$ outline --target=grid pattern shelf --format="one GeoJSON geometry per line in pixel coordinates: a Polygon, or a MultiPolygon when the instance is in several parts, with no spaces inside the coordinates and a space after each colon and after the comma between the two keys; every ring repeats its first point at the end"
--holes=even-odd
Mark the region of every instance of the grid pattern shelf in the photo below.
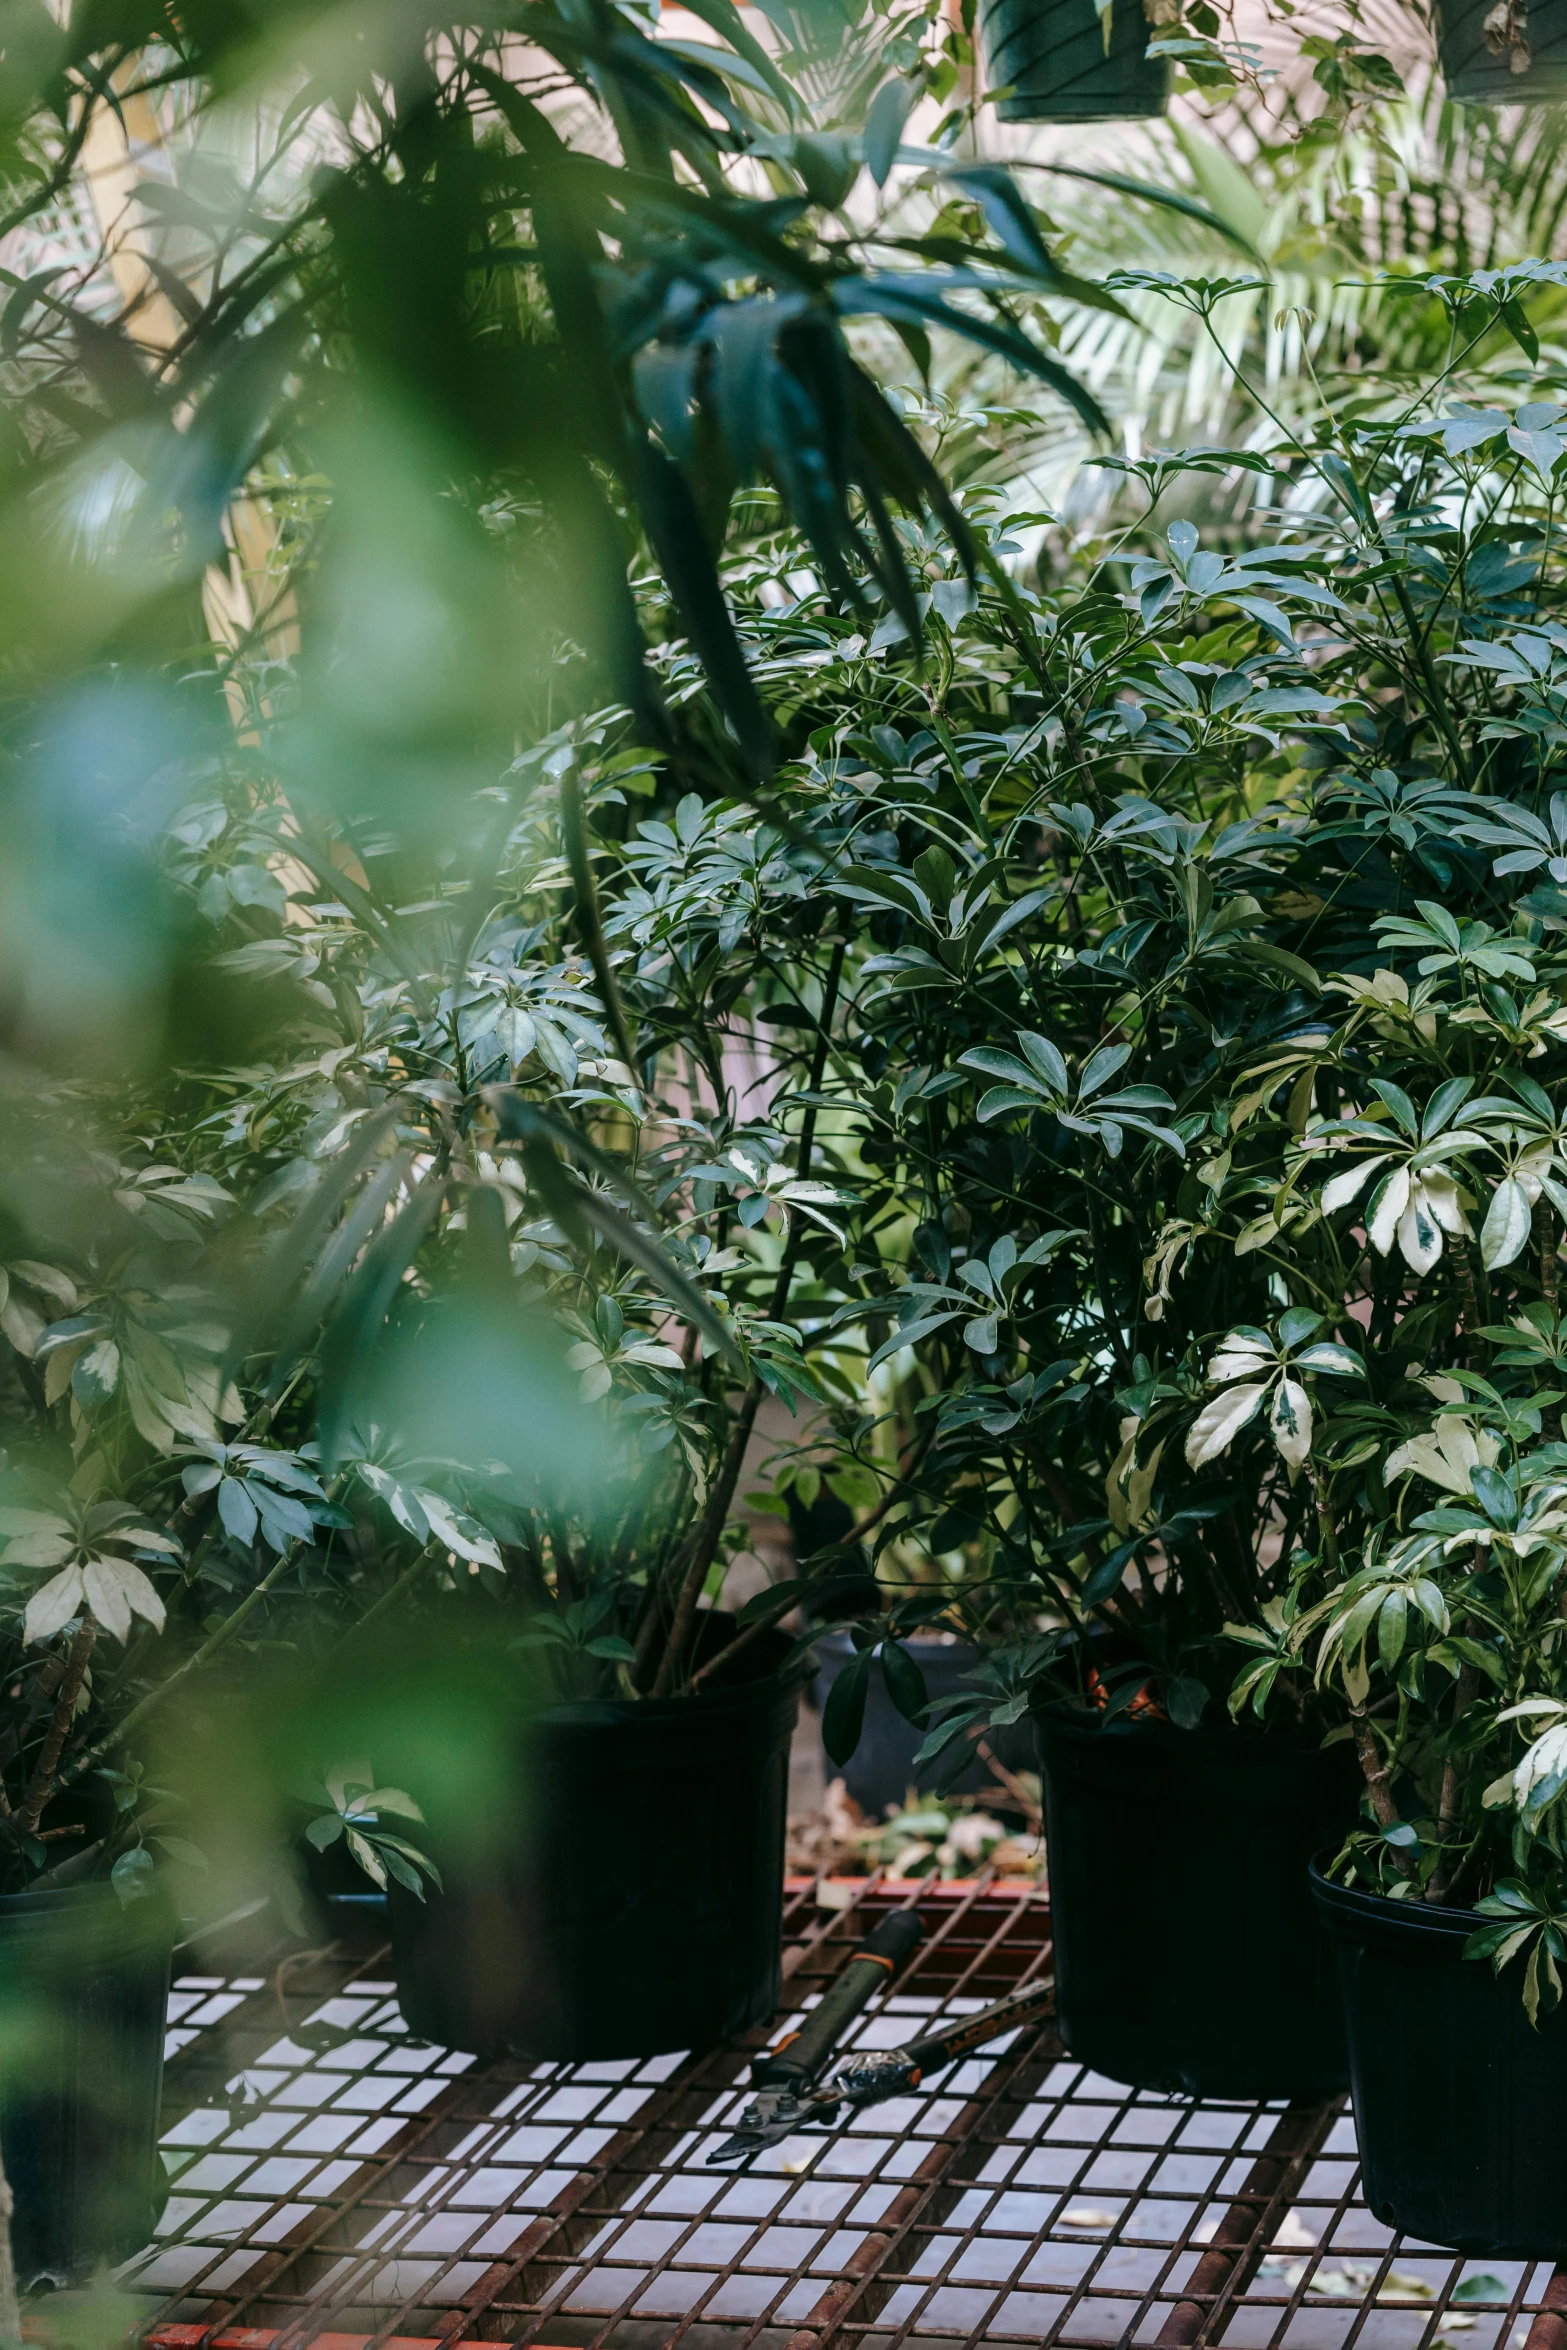
{"type": "MultiPolygon", "coordinates": [[[[415,2042],[401,2025],[384,1952],[338,1945],[288,1955],[264,1974],[180,1977],[171,2006],[166,2158],[174,2177],[158,2243],[122,2271],[124,2288],[145,2298],[151,2350],[394,2350],[500,2342],[591,2350],[972,2350],[981,2345],[1225,2345],[1245,2350],[1436,2350],[1567,2350],[1567,2268],[1469,2260],[1389,2235],[1360,2201],[1352,2123],[1338,2102],[1316,2107],[1207,2103],[1120,2088],[1066,2058],[1050,2027],[1023,2031],[833,2130],[804,2133],[735,2174],[704,2163],[745,2102],[747,2060],[769,2033],[699,2056],[570,2066],[476,2059],[415,2042]]],[[[884,2049],[914,2036],[937,2012],[966,2013],[1049,1969],[1048,1911],[1042,1893],[979,1880],[959,1886],[791,1881],[785,1909],[786,2012],[808,2008],[878,1914],[916,1902],[928,1930],[916,1957],[859,2024],[851,2045],[884,2049]]]]}

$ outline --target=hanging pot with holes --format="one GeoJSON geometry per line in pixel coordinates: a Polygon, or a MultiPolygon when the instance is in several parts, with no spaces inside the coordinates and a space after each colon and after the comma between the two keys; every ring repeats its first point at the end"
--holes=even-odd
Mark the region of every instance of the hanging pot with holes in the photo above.
{"type": "Polygon", "coordinates": [[[1548,104],[1567,98],[1567,0],[1435,0],[1441,69],[1448,97],[1459,103],[1548,104]]]}
{"type": "Polygon", "coordinates": [[[12,2239],[18,2285],[24,2293],[40,2283],[71,2284],[146,2245],[167,2198],[167,2181],[157,2144],[173,1931],[172,1913],[157,1893],[123,1904],[111,1884],[92,1883],[0,1897],[0,2149],[14,2200],[12,2239]]]}
{"type": "Polygon", "coordinates": [[[1009,90],[995,107],[1000,120],[1011,122],[1083,122],[1154,117],[1165,113],[1170,83],[1169,60],[1148,55],[1149,41],[1156,37],[1143,0],[1109,0],[1104,15],[1093,0],[981,0],[978,30],[987,88],[1009,90]]]}
{"type": "Polygon", "coordinates": [[[1348,2071],[1331,1949],[1314,1913],[1306,1876],[1311,1857],[1356,1824],[1360,1779],[1348,1746],[1319,1747],[1229,1723],[1190,1730],[1122,1714],[1107,1723],[1077,1706],[1039,1699],[1033,1709],[1040,1749],[1060,2030],[1070,2054],[1115,2081],[1200,2097],[1320,2099],[1345,2087],[1348,2071]]]}
{"type": "Polygon", "coordinates": [[[1567,2173],[1560,2151],[1562,2118],[1567,2109],[1567,2007],[1530,2026],[1521,1997],[1522,1963],[1498,1975],[1488,1962],[1462,1956],[1468,1937],[1487,1921],[1476,1912],[1395,1899],[1333,1883],[1313,1867],[1310,1887],[1336,1952],[1343,1995],[1354,2111],[1366,2203],[1378,2221],[1405,2234],[1476,2257],[1560,2260],[1567,2248],[1567,2173]]]}

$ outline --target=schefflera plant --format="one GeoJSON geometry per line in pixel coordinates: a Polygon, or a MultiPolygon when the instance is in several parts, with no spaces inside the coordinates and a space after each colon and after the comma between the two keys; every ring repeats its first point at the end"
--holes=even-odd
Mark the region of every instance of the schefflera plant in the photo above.
{"type": "MultiPolygon", "coordinates": [[[[1230,1163],[1209,1207],[1208,1234],[1267,1249],[1294,1292],[1336,1299],[1339,1337],[1359,1328],[1359,1386],[1314,1425],[1269,1420],[1307,1498],[1285,1596],[1264,1622],[1233,1628],[1250,1653],[1232,1688],[1231,1711],[1327,1713],[1330,1738],[1351,1740],[1364,1778],[1364,1819],[1332,1863],[1339,1877],[1397,1898],[1479,1911],[1470,1955],[1521,1965],[1523,1998],[1536,2019],[1559,2001],[1567,1932],[1567,1866],[1559,1804],[1567,1785],[1567,1667],[1562,1606],[1567,1550],[1567,1344],[1559,1298],[1565,1187],[1559,1002],[1564,975],[1557,915],[1537,894],[1510,923],[1457,922],[1435,901],[1374,924],[1377,968],[1327,979],[1322,999],[1339,1013],[1261,1065],[1230,1116],[1230,1163]]],[[[1213,1393],[1192,1424],[1187,1459],[1213,1459],[1288,1375],[1247,1332],[1233,1332],[1207,1367],[1213,1393]]],[[[1482,802],[1454,828],[1500,841],[1495,809],[1482,802]]],[[[1501,858],[1487,895],[1505,900],[1509,863],[1501,858]]]]}
{"type": "Polygon", "coordinates": [[[1448,1397],[1432,1434],[1399,1447],[1388,1464],[1390,1475],[1437,1487],[1443,1498],[1415,1515],[1408,1532],[1370,1537],[1360,1563],[1290,1627],[1288,1649],[1344,1697],[1367,1781],[1369,1818],[1334,1859],[1333,1874],[1394,1897],[1474,1909],[1488,1921],[1471,1935],[1466,1956],[1522,1965],[1522,1996],[1532,2022],[1559,2004],[1567,1949],[1567,1875],[1562,1798],[1567,1791],[1567,1663],[1561,1602],[1567,1551],[1567,1446],[1530,1440],[1531,1407],[1512,1406],[1481,1378],[1431,1381],[1448,1397]]]}

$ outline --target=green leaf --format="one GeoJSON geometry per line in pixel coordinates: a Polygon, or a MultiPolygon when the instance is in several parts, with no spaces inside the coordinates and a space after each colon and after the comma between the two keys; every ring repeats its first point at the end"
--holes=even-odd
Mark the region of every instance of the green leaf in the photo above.
{"type": "Polygon", "coordinates": [[[1454,2288],[1449,2298],[1452,2303],[1481,2302],[1494,2302],[1506,2305],[1511,2299],[1510,2289],[1496,2276],[1488,2271],[1467,2277],[1454,2288]]]}
{"type": "Polygon", "coordinates": [[[1175,1675],[1168,1682],[1164,1693],[1166,1708],[1175,1727],[1188,1731],[1197,1729],[1209,1698],[1209,1692],[1205,1684],[1191,1677],[1175,1675]]]}
{"type": "Polygon", "coordinates": [[[357,1393],[394,1298],[437,1214],[446,1189],[445,1174],[428,1175],[371,1249],[350,1282],[326,1332],[322,1349],[321,1396],[316,1424],[322,1466],[330,1473],[338,1460],[357,1393]]]}
{"type": "Polygon", "coordinates": [[[864,156],[866,167],[878,187],[885,186],[896,158],[905,123],[919,92],[919,86],[900,77],[887,81],[877,93],[868,112],[864,137],[864,156]]]}
{"type": "Polygon", "coordinates": [[[838,1674],[828,1694],[822,1716],[823,1744],[831,1760],[842,1768],[854,1753],[861,1735],[873,1651],[865,1650],[857,1653],[838,1674]]]}
{"type": "Polygon", "coordinates": [[[1497,315],[1500,323],[1529,359],[1532,365],[1538,365],[1540,353],[1538,338],[1517,298],[1510,298],[1498,304],[1497,315]]]}
{"type": "Polygon", "coordinates": [[[864,279],[852,277],[836,280],[830,292],[835,308],[844,316],[872,314],[916,324],[940,326],[966,340],[981,344],[1053,388],[1074,410],[1092,433],[1109,435],[1110,424],[1097,400],[1061,364],[1050,358],[1016,328],[976,314],[955,309],[944,297],[945,291],[983,287],[984,281],[974,273],[930,273],[927,278],[886,274],[864,279]]]}
{"type": "Polygon", "coordinates": [[[890,1638],[881,1642],[880,1655],[884,1681],[890,1698],[900,1714],[916,1726],[923,1726],[929,1697],[923,1673],[908,1649],[898,1641],[890,1638]]]}

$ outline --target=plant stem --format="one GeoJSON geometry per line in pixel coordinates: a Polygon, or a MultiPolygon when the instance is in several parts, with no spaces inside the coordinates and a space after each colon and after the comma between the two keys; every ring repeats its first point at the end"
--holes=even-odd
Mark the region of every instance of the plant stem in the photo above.
{"type": "MultiPolygon", "coordinates": [[[[1451,1861],[1455,1857],[1450,1848],[1458,1823],[1461,1798],[1460,1776],[1456,1757],[1450,1753],[1444,1763],[1440,1792],[1437,1829],[1440,1850],[1437,1865],[1424,1895],[1427,1902],[1438,1903],[1446,1899],[1452,1883],[1451,1861]]],[[[1456,1734],[1461,1718],[1478,1692],[1479,1676],[1473,1665],[1465,1664],[1461,1668],[1454,1692],[1451,1730],[1456,1734]]]]}
{"type": "MultiPolygon", "coordinates": [[[[1400,1815],[1390,1792],[1388,1765],[1381,1760],[1374,1733],[1363,1708],[1352,1708],[1356,1751],[1370,1795],[1373,1811],[1379,1825],[1385,1829],[1400,1823],[1400,1815]]],[[[1396,1845],[1390,1847],[1396,1868],[1409,1882],[1415,1881],[1417,1873],[1416,1863],[1406,1851],[1396,1845]]]]}
{"type": "MultiPolygon", "coordinates": [[[[720,1471],[710,1492],[678,1594],[664,1653],[649,1694],[656,1698],[668,1695],[693,1629],[697,1606],[719,1544],[764,1390],[763,1381],[753,1378],[736,1418],[720,1471]]],[[[816,1100],[824,1075],[831,1027],[847,948],[846,938],[834,946],[825,982],[808,1089],[813,1098],[807,1103],[798,1145],[796,1173],[799,1178],[809,1174],[818,1113],[816,1100]]],[[[768,1318],[777,1321],[784,1312],[806,1222],[797,1212],[781,1257],[768,1318]]]]}
{"type": "Polygon", "coordinates": [[[777,1629],[781,1617],[798,1603],[792,1595],[771,1613],[765,1612],[741,1631],[693,1674],[690,1685],[691,1693],[695,1694],[722,1670],[726,1670],[765,1635],[777,1629]]]}
{"type": "Polygon", "coordinates": [[[83,1617],[74,1638],[56,1696],[54,1712],[37,1763],[15,1821],[21,1833],[32,1834],[53,1791],[54,1776],[75,1714],[76,1705],[87,1671],[98,1629],[95,1619],[89,1613],[83,1617]]]}
{"type": "Polygon", "coordinates": [[[632,1084],[640,1083],[635,1049],[604,935],[579,789],[574,771],[569,770],[560,777],[559,789],[562,839],[576,897],[577,914],[614,1041],[632,1084]]]}
{"type": "Polygon", "coordinates": [[[1314,1465],[1309,1471],[1318,1519],[1322,1556],[1330,1571],[1337,1573],[1339,1569],[1339,1549],[1336,1521],[1327,1495],[1325,1478],[1314,1465]]]}
{"type": "Polygon", "coordinates": [[[13,2192],[0,2159],[0,2345],[5,2350],[16,2350],[23,2340],[12,2242],[13,2192]]]}
{"type": "Polygon", "coordinates": [[[1473,1367],[1473,1336],[1480,1326],[1481,1319],[1471,1258],[1467,1241],[1461,1234],[1452,1243],[1457,1287],[1460,1301],[1460,1326],[1467,1343],[1463,1350],[1466,1367],[1473,1367]]]}
{"type": "Polygon", "coordinates": [[[338,1655],[383,1614],[393,1608],[440,1554],[438,1547],[432,1544],[426,1546],[412,1563],[350,1629],[338,1647],[338,1655]]]}

